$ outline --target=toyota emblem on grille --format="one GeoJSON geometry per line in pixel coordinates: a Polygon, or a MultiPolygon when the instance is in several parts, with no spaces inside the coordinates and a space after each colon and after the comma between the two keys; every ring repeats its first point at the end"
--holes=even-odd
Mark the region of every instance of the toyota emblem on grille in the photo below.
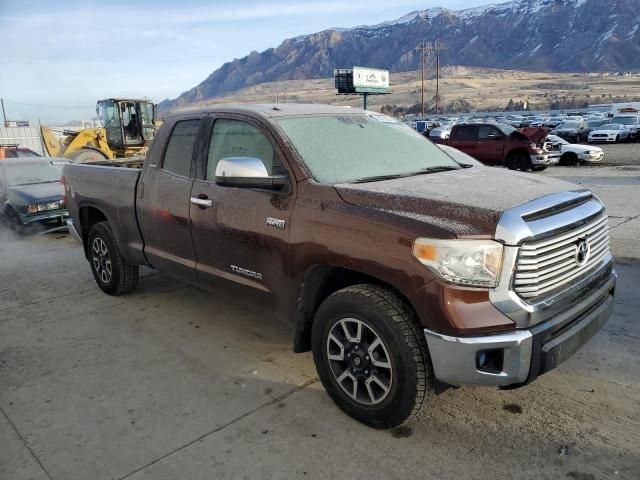
{"type": "Polygon", "coordinates": [[[576,263],[580,266],[582,266],[588,261],[590,252],[590,246],[587,239],[579,239],[576,245],[576,250],[575,257],[576,263]]]}

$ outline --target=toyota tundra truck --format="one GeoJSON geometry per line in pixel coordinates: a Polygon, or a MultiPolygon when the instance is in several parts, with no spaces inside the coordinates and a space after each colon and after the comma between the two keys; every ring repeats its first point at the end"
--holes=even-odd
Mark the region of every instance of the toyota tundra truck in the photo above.
{"type": "Polygon", "coordinates": [[[510,125],[493,123],[454,124],[449,136],[444,139],[438,139],[437,142],[451,146],[465,153],[488,165],[503,165],[512,170],[531,171],[541,171],[547,168],[551,162],[551,158],[548,152],[541,148],[530,138],[510,125]]]}
{"type": "Polygon", "coordinates": [[[66,165],[63,172],[70,231],[80,241],[97,285],[109,296],[130,293],[138,279],[139,266],[148,266],[207,290],[225,289],[265,307],[265,320],[280,317],[291,326],[294,352],[312,351],[318,374],[328,394],[344,412],[375,428],[390,428],[406,422],[444,386],[483,385],[512,388],[526,385],[563,362],[596,334],[611,315],[616,281],[605,208],[597,196],[583,188],[562,181],[465,162],[465,155],[448,148],[442,150],[414,130],[386,116],[352,108],[314,105],[281,104],[250,106],[224,106],[169,115],[159,130],[141,169],[75,164],[66,165]]]}

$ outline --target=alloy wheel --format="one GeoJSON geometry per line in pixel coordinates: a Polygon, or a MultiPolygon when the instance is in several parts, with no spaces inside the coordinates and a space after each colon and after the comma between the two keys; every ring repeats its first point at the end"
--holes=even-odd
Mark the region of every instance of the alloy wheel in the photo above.
{"type": "Polygon", "coordinates": [[[344,318],[335,323],[332,327],[327,338],[326,352],[331,371],[340,388],[353,400],[364,405],[376,405],[383,401],[389,394],[393,380],[393,370],[389,353],[385,344],[376,332],[363,321],[353,318],[344,318]]]}
{"type": "Polygon", "coordinates": [[[101,238],[97,237],[92,241],[92,261],[94,268],[102,282],[106,284],[110,282],[112,275],[112,263],[106,243],[101,238]]]}

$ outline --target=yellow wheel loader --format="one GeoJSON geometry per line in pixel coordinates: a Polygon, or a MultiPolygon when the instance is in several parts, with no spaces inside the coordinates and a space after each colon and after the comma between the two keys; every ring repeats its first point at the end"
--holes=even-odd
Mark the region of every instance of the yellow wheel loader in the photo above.
{"type": "Polygon", "coordinates": [[[53,130],[45,126],[41,126],[41,132],[46,151],[52,157],[63,157],[79,163],[98,162],[123,158],[131,160],[136,157],[144,157],[157,128],[155,117],[155,106],[152,102],[145,100],[112,98],[97,101],[96,111],[102,123],[102,128],[90,128],[77,131],[66,130],[62,131],[62,137],[58,137],[53,130]]]}

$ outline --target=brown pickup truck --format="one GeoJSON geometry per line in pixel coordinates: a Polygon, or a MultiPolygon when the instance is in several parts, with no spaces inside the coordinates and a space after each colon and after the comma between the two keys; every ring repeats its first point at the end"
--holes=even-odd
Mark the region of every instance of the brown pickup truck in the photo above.
{"type": "Polygon", "coordinates": [[[529,383],[573,354],[601,328],[611,314],[616,277],[610,252],[606,208],[592,192],[562,181],[479,166],[449,148],[441,149],[413,130],[383,115],[342,107],[282,104],[257,106],[223,106],[169,116],[159,130],[142,169],[71,164],[64,168],[70,231],[81,241],[98,286],[109,295],[127,294],[136,285],[139,265],[149,266],[206,289],[227,288],[263,303],[293,327],[295,352],[312,351],[319,376],[329,395],[346,413],[375,428],[398,426],[418,411],[444,385],[478,384],[512,388],[529,383]]]}
{"type": "Polygon", "coordinates": [[[546,169],[551,161],[549,153],[540,147],[524,134],[507,124],[490,123],[454,124],[448,139],[436,139],[437,143],[448,145],[457,149],[488,165],[503,165],[512,170],[531,171],[540,171],[546,169]]]}

